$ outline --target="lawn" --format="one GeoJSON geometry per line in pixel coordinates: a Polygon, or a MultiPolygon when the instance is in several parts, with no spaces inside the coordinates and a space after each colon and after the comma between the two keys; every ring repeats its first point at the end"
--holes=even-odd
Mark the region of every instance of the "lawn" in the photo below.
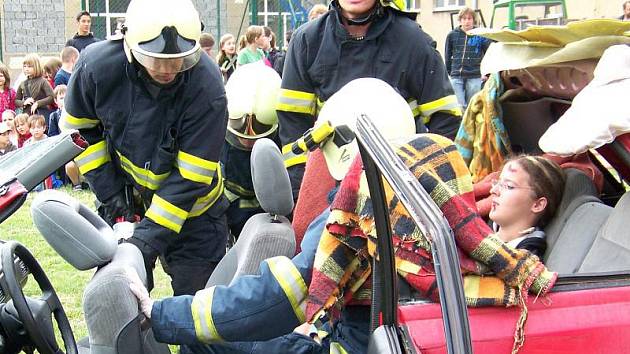
{"type": "MultiPolygon", "coordinates": [[[[82,311],[81,299],[85,286],[93,274],[95,270],[80,271],[75,269],[55,252],[44,239],[33,224],[30,214],[30,205],[33,198],[37,193],[33,192],[19,210],[0,225],[0,236],[2,240],[14,240],[24,244],[40,263],[57,292],[72,326],[74,335],[77,340],[87,335],[87,327],[82,311]]],[[[155,299],[171,295],[170,280],[158,265],[155,272],[155,288],[151,294],[155,299]]],[[[73,191],[68,188],[61,189],[94,209],[94,195],[88,191],[73,191]]],[[[26,294],[40,294],[35,282],[31,276],[24,290],[26,294]]],[[[63,343],[59,339],[57,343],[63,343]]]]}

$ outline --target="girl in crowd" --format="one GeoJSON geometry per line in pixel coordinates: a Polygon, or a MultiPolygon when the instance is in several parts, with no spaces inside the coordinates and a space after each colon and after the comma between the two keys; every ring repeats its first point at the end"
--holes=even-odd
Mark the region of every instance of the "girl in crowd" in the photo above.
{"type": "Polygon", "coordinates": [[[17,147],[18,145],[18,134],[16,129],[14,120],[15,120],[16,115],[15,111],[11,110],[5,110],[2,114],[1,118],[2,122],[6,122],[10,129],[9,134],[9,140],[13,145],[17,147]]]}
{"type": "Polygon", "coordinates": [[[30,128],[28,120],[29,119],[29,115],[25,113],[21,113],[16,116],[14,121],[16,130],[18,134],[17,139],[17,147],[19,148],[23,147],[25,142],[31,137],[30,128]]]}
{"type": "Polygon", "coordinates": [[[43,76],[48,82],[53,89],[55,87],[54,83],[54,79],[62,64],[61,60],[57,58],[50,58],[46,63],[43,68],[43,76]]]}
{"type": "Polygon", "coordinates": [[[24,58],[23,65],[23,72],[28,79],[22,82],[18,88],[16,95],[16,107],[21,107],[24,113],[31,114],[42,114],[45,118],[49,116],[51,110],[48,106],[54,102],[54,97],[52,88],[48,82],[43,78],[43,71],[38,54],[29,54],[24,58]]]}
{"type": "Polygon", "coordinates": [[[246,47],[239,52],[237,61],[238,65],[243,65],[259,61],[264,59],[265,55],[262,48],[266,48],[268,40],[264,33],[263,27],[254,25],[253,26],[249,26],[245,34],[247,43],[246,47]]]}
{"type": "Polygon", "coordinates": [[[0,114],[6,110],[15,110],[15,104],[16,94],[15,90],[10,87],[10,76],[8,68],[4,65],[0,64],[0,114]]]}
{"type": "Polygon", "coordinates": [[[268,65],[273,68],[277,57],[280,52],[276,47],[276,43],[275,34],[270,27],[265,26],[264,29],[265,36],[269,39],[266,43],[266,47],[263,48],[266,54],[266,57],[268,61],[268,65]]]}
{"type": "Polygon", "coordinates": [[[236,59],[237,61],[236,51],[235,38],[232,34],[228,33],[223,35],[220,39],[219,46],[219,53],[216,59],[224,78],[224,83],[227,81],[234,71],[236,67],[236,59]]]}
{"type": "Polygon", "coordinates": [[[502,169],[499,178],[493,181],[493,186],[491,190],[492,204],[489,216],[493,222],[499,238],[514,248],[526,249],[541,258],[544,254],[547,247],[543,228],[554,215],[562,198],[562,194],[564,190],[565,176],[564,172],[556,163],[541,156],[533,156],[521,155],[508,160],[502,169]]]}

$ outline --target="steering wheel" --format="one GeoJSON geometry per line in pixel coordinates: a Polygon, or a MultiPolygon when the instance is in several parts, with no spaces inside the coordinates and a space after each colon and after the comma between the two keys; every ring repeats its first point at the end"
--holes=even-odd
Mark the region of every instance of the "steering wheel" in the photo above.
{"type": "Polygon", "coordinates": [[[79,354],[69,321],[56,292],[40,265],[30,252],[21,244],[13,240],[2,245],[1,254],[4,277],[0,277],[0,284],[7,295],[11,297],[15,308],[24,327],[34,344],[41,354],[53,354],[64,353],[60,349],[55,337],[52,320],[53,313],[63,340],[66,353],[71,354],[79,354]],[[26,299],[16,276],[16,263],[13,259],[18,256],[33,276],[42,293],[42,297],[38,299],[26,299]]]}

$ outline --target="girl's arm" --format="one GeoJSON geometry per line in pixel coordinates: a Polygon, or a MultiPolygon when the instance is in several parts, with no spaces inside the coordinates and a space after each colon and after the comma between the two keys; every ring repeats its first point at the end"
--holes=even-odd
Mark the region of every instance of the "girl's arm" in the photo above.
{"type": "Polygon", "coordinates": [[[26,81],[26,80],[19,84],[16,94],[15,105],[17,107],[23,107],[23,90],[23,85],[25,85],[26,81]]]}
{"type": "Polygon", "coordinates": [[[41,92],[37,95],[34,96],[37,97],[44,97],[36,101],[37,107],[45,107],[53,103],[54,101],[54,94],[52,89],[50,85],[46,80],[42,78],[43,82],[41,86],[41,88],[43,92],[41,92]]]}

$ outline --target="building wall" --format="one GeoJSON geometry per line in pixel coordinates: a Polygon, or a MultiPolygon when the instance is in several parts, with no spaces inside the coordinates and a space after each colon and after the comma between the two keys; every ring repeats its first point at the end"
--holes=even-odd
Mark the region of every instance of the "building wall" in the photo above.
{"type": "MultiPolygon", "coordinates": [[[[445,39],[447,35],[451,30],[450,14],[458,11],[458,8],[446,10],[434,10],[434,0],[420,0],[420,13],[418,17],[418,21],[424,30],[436,40],[438,50],[443,53],[445,39]]],[[[620,16],[622,13],[621,5],[626,0],[566,0],[568,19],[604,18],[611,18],[620,16]]],[[[474,9],[476,3],[478,8],[481,10],[487,24],[489,27],[492,14],[492,0],[465,0],[466,5],[474,9]]],[[[507,24],[506,18],[499,18],[494,28],[501,27],[507,24]]],[[[455,25],[457,25],[457,20],[455,15],[454,18],[455,25]]]]}

